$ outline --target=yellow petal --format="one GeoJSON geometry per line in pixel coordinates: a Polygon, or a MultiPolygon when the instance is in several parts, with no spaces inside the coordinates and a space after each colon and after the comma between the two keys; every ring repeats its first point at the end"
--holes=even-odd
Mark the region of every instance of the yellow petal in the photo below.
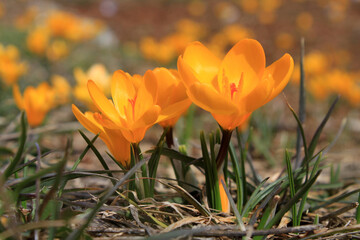
{"type": "Polygon", "coordinates": [[[135,120],[139,119],[148,109],[154,105],[157,99],[157,94],[158,82],[156,76],[152,73],[153,72],[149,70],[144,74],[143,84],[141,84],[138,90],[137,98],[135,104],[135,120]]]}
{"type": "Polygon", "coordinates": [[[190,99],[185,99],[185,100],[177,102],[168,106],[165,108],[161,109],[161,111],[157,121],[159,122],[167,120],[175,117],[180,116],[186,111],[191,104],[191,103],[190,99]]]}
{"type": "Polygon", "coordinates": [[[224,188],[221,182],[221,179],[225,184],[224,176],[223,174],[219,174],[218,178],[219,182],[219,189],[221,202],[222,212],[229,213],[230,211],[230,205],[229,200],[226,193],[224,188]]]}
{"type": "Polygon", "coordinates": [[[86,85],[88,78],[82,69],[77,67],[78,68],[75,68],[73,72],[74,76],[75,79],[78,85],[86,85]]]}
{"type": "Polygon", "coordinates": [[[252,112],[255,110],[268,102],[271,95],[273,91],[274,81],[275,80],[271,77],[269,78],[263,78],[256,88],[249,94],[244,98],[243,97],[242,101],[245,102],[246,110],[248,112],[252,112]]]}
{"type": "Polygon", "coordinates": [[[189,87],[196,82],[198,82],[198,76],[191,68],[183,59],[182,56],[179,56],[177,64],[178,70],[182,81],[186,87],[189,87]]]}
{"type": "Polygon", "coordinates": [[[268,100],[269,101],[271,100],[279,94],[285,87],[289,81],[290,78],[294,68],[294,62],[292,58],[289,54],[285,54],[284,56],[266,68],[265,72],[264,73],[264,77],[265,77],[269,74],[271,74],[273,79],[274,79],[274,89],[271,95],[268,100]]]}
{"type": "Polygon", "coordinates": [[[230,130],[230,131],[241,125],[248,119],[251,114],[252,113],[248,113],[240,112],[239,113],[231,115],[212,114],[214,118],[218,123],[224,130],[230,130]]]}
{"type": "Polygon", "coordinates": [[[99,133],[103,132],[103,129],[96,124],[95,120],[90,118],[88,114],[87,118],[73,103],[72,105],[72,111],[75,116],[80,123],[89,131],[95,134],[99,134],[99,133]]]}
{"type": "Polygon", "coordinates": [[[204,45],[199,42],[193,42],[187,46],[184,53],[182,59],[183,57],[184,62],[190,66],[197,75],[199,77],[198,80],[203,83],[211,83],[218,73],[221,60],[208,50],[204,45]]]}
{"type": "Polygon", "coordinates": [[[246,95],[253,90],[258,83],[262,76],[265,69],[265,54],[263,49],[261,45],[258,41],[250,39],[244,39],[239,42],[231,48],[222,61],[218,77],[220,91],[223,92],[228,89],[223,89],[224,87],[228,88],[228,86],[223,84],[226,82],[238,84],[241,78],[243,78],[243,86],[241,90],[241,95],[246,95]],[[225,76],[227,79],[226,81],[225,76]]]}
{"type": "Polygon", "coordinates": [[[143,128],[151,126],[156,123],[157,120],[160,113],[161,109],[158,105],[153,105],[136,121],[132,127],[132,129],[143,128]]]}
{"type": "Polygon", "coordinates": [[[212,113],[223,114],[232,114],[238,111],[237,107],[231,100],[220,94],[212,87],[214,86],[204,83],[200,83],[196,82],[186,91],[190,99],[197,105],[207,111],[212,113]]]}
{"type": "Polygon", "coordinates": [[[105,127],[104,129],[107,136],[110,141],[108,142],[111,143],[106,145],[116,160],[120,162],[123,166],[129,169],[130,165],[130,142],[125,138],[120,130],[107,129],[105,127]]]}
{"type": "Polygon", "coordinates": [[[119,113],[115,108],[111,101],[108,99],[106,97],[92,80],[88,80],[88,87],[89,93],[94,103],[99,110],[111,120],[116,124],[120,123],[119,117],[119,113]]]}
{"type": "Polygon", "coordinates": [[[132,77],[127,73],[121,70],[118,70],[114,72],[111,82],[111,92],[115,107],[123,116],[124,114],[124,106],[126,106],[128,102],[128,99],[131,99],[135,97],[136,93],[135,94],[135,89],[132,81],[132,77]]]}
{"type": "Polygon", "coordinates": [[[159,84],[158,85],[158,94],[157,103],[162,107],[167,105],[169,100],[170,100],[172,95],[176,93],[173,92],[169,95],[169,91],[173,90],[173,88],[177,86],[179,81],[176,77],[172,72],[165,68],[154,68],[153,72],[157,79],[159,84]]]}

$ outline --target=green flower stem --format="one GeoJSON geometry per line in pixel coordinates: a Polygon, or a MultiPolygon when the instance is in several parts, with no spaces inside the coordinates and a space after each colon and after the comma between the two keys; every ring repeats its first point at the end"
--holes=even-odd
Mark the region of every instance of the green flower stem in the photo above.
{"type": "Polygon", "coordinates": [[[223,163],[228,152],[229,145],[232,133],[232,130],[223,130],[222,133],[222,138],[219,151],[218,154],[216,158],[216,166],[218,170],[220,169],[223,163]]]}
{"type": "Polygon", "coordinates": [[[168,148],[172,148],[174,146],[173,131],[173,127],[167,127],[169,128],[164,128],[164,131],[166,131],[166,145],[167,143],[168,148]]]}

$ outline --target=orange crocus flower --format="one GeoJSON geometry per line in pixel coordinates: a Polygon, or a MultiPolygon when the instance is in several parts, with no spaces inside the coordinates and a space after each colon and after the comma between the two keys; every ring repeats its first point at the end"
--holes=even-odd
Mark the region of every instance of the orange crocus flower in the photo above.
{"type": "Polygon", "coordinates": [[[158,94],[157,103],[161,108],[161,110],[158,122],[164,128],[169,126],[173,127],[182,114],[187,110],[191,103],[191,100],[187,96],[185,87],[180,79],[179,73],[174,69],[169,70],[165,68],[155,68],[152,72],[156,77],[159,83],[158,88],[158,94]],[[168,119],[169,114],[170,115],[175,117],[168,119]]]}
{"type": "Polygon", "coordinates": [[[38,126],[42,123],[47,113],[54,105],[55,95],[51,87],[45,82],[40,84],[37,88],[30,86],[26,88],[24,92],[24,96],[22,97],[18,86],[14,85],[13,89],[13,93],[15,101],[19,109],[25,110],[29,124],[33,127],[38,126]]]}
{"type": "Polygon", "coordinates": [[[91,80],[88,81],[88,87],[89,93],[95,105],[103,115],[102,119],[95,117],[100,124],[105,127],[111,129],[120,129],[126,139],[132,143],[139,143],[143,138],[147,129],[157,122],[161,109],[156,103],[157,101],[157,96],[158,84],[156,76],[151,71],[147,71],[143,78],[138,75],[132,76],[118,69],[113,75],[111,83],[111,90],[112,100],[109,100],[95,83],[91,80]]]}
{"type": "Polygon", "coordinates": [[[86,111],[84,115],[75,105],[72,105],[72,110],[74,114],[80,123],[89,131],[95,134],[99,134],[100,139],[104,142],[116,160],[121,163],[127,170],[130,166],[130,143],[124,137],[119,129],[109,129],[100,125],[96,119],[102,118],[101,114],[97,113],[87,112],[86,111]]]}
{"type": "Polygon", "coordinates": [[[192,42],[186,49],[183,55],[178,58],[178,69],[180,74],[187,89],[187,93],[189,97],[195,104],[211,113],[224,130],[232,130],[243,123],[250,115],[255,110],[271,100],[279,94],[288,83],[294,65],[292,57],[288,54],[286,54],[278,60],[269,66],[265,68],[265,56],[264,51],[261,45],[258,41],[250,39],[245,39],[238,42],[226,55],[222,61],[214,55],[203,45],[199,42],[192,42]]]}

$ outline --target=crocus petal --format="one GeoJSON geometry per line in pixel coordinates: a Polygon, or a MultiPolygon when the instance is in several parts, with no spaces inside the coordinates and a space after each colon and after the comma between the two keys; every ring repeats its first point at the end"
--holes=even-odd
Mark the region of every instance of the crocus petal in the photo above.
{"type": "Polygon", "coordinates": [[[188,87],[187,93],[190,99],[197,105],[207,111],[212,113],[223,114],[232,114],[237,112],[237,106],[230,100],[224,96],[220,94],[214,89],[212,85],[196,82],[189,89],[188,87]]]}
{"type": "Polygon", "coordinates": [[[219,187],[220,198],[221,202],[222,212],[229,213],[230,211],[230,205],[229,200],[226,193],[222,183],[221,184],[221,180],[225,183],[224,175],[223,174],[220,174],[218,175],[219,187]]]}
{"type": "Polygon", "coordinates": [[[241,78],[243,82],[243,86],[241,90],[241,95],[246,95],[253,90],[258,83],[258,80],[261,79],[263,73],[265,69],[265,54],[263,49],[261,45],[258,41],[250,39],[244,39],[239,42],[231,48],[222,61],[218,76],[219,86],[222,92],[227,91],[221,88],[229,86],[224,86],[225,82],[238,84],[241,78]],[[227,80],[224,79],[226,76],[227,80]]]}
{"type": "Polygon", "coordinates": [[[177,102],[168,106],[165,108],[161,109],[161,111],[159,117],[158,116],[157,122],[159,122],[167,120],[173,118],[177,116],[181,116],[187,109],[191,104],[191,102],[189,99],[185,99],[185,100],[177,102]]]}
{"type": "Polygon", "coordinates": [[[103,129],[96,124],[95,120],[93,121],[90,120],[90,118],[85,116],[73,103],[72,106],[72,111],[75,116],[80,123],[89,131],[95,134],[99,134],[99,133],[103,132],[103,129]]]}
{"type": "Polygon", "coordinates": [[[139,86],[137,98],[135,104],[135,121],[141,117],[145,112],[148,109],[156,102],[157,96],[157,92],[158,82],[156,76],[152,73],[153,72],[149,70],[144,74],[143,84],[139,86]]]}
{"type": "Polygon", "coordinates": [[[221,62],[219,58],[209,51],[204,45],[199,42],[193,42],[187,46],[182,58],[193,70],[199,76],[198,80],[203,83],[211,83],[219,71],[219,67],[221,62]]]}
{"type": "Polygon", "coordinates": [[[103,93],[92,80],[88,80],[88,87],[89,93],[94,103],[99,110],[111,120],[116,124],[120,124],[119,116],[119,112],[117,111],[112,103],[103,93]]]}
{"type": "Polygon", "coordinates": [[[153,105],[136,121],[132,127],[132,129],[140,128],[153,125],[157,120],[160,113],[161,109],[158,105],[153,105]]]}
{"type": "Polygon", "coordinates": [[[115,107],[122,115],[125,115],[124,111],[123,102],[127,103],[129,98],[130,99],[131,99],[135,97],[135,90],[134,86],[132,82],[132,77],[127,73],[121,70],[116,70],[118,71],[115,71],[112,77],[111,84],[111,92],[115,107]]]}
{"type": "Polygon", "coordinates": [[[107,144],[107,146],[112,154],[116,160],[120,162],[124,167],[128,169],[130,166],[130,142],[125,138],[120,130],[111,130],[104,128],[106,134],[110,141],[108,142],[111,144],[107,144]]]}
{"type": "Polygon", "coordinates": [[[183,82],[186,87],[189,87],[196,82],[198,82],[198,76],[191,68],[183,59],[182,56],[179,56],[178,60],[177,65],[181,78],[183,82]]]}
{"type": "MultiPolygon", "coordinates": [[[[176,77],[173,73],[177,72],[175,71],[172,72],[165,68],[154,68],[153,72],[160,84],[158,84],[158,95],[157,102],[161,107],[168,104],[169,99],[170,99],[169,95],[169,91],[173,90],[171,88],[177,85],[179,80],[176,77]]],[[[171,93],[174,94],[176,93],[171,93]]]]}
{"type": "Polygon", "coordinates": [[[274,81],[275,80],[271,77],[267,77],[269,78],[263,78],[256,88],[241,101],[245,102],[246,110],[248,112],[252,112],[258,108],[262,106],[268,102],[271,95],[273,91],[274,81]]]}
{"type": "Polygon", "coordinates": [[[224,130],[232,130],[241,125],[248,119],[251,114],[252,113],[246,113],[242,112],[242,113],[230,115],[212,114],[214,118],[218,123],[224,130]]]}
{"type": "Polygon", "coordinates": [[[293,71],[294,66],[294,62],[292,58],[289,54],[285,54],[284,56],[266,68],[264,73],[264,77],[265,77],[269,74],[271,74],[274,80],[274,90],[273,90],[271,95],[268,100],[269,101],[271,100],[279,94],[285,87],[289,81],[290,78],[293,71]]]}
{"type": "Polygon", "coordinates": [[[19,109],[24,109],[24,103],[23,98],[20,92],[19,88],[17,84],[16,83],[13,87],[13,94],[15,102],[19,109]]]}

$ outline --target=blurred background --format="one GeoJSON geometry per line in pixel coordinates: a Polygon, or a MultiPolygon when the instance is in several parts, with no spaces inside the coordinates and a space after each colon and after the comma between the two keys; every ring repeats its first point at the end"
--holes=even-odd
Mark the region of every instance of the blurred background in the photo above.
{"type": "MultiPolygon", "coordinates": [[[[12,86],[18,83],[21,93],[29,86],[36,86],[44,82],[48,83],[56,98],[51,105],[51,111],[46,120],[47,125],[75,121],[69,104],[74,103],[84,111],[93,108],[87,95],[86,82],[89,78],[103,82],[102,88],[106,91],[111,74],[117,69],[121,69],[132,74],[143,74],[146,70],[161,66],[175,69],[177,59],[188,43],[197,40],[202,42],[216,54],[221,57],[237,42],[244,38],[253,38],[259,41],[265,50],[267,66],[287,52],[293,56],[296,65],[291,81],[285,91],[288,101],[296,110],[298,103],[299,81],[300,38],[305,38],[305,56],[304,60],[307,96],[307,116],[305,127],[307,136],[311,137],[324,116],[332,100],[336,95],[341,94],[341,100],[322,137],[325,145],[335,136],[344,118],[348,118],[347,127],[337,146],[347,152],[338,157],[335,150],[331,156],[335,161],[349,159],[351,169],[358,150],[360,127],[359,109],[360,101],[360,1],[356,0],[229,0],[225,1],[205,0],[89,0],[55,1],[6,0],[0,2],[0,102],[0,125],[3,130],[20,113],[13,98],[12,86]]],[[[282,159],[284,146],[293,150],[295,142],[296,123],[286,106],[284,97],[280,95],[266,106],[255,112],[250,125],[254,127],[254,145],[259,158],[272,158],[268,165],[277,164],[277,155],[282,159]]],[[[193,138],[198,138],[200,129],[213,130],[216,124],[209,114],[197,109],[193,138]]],[[[51,148],[64,144],[64,140],[44,139],[45,145],[51,148]]],[[[157,140],[161,131],[156,128],[146,135],[150,143],[157,140]]],[[[180,129],[184,121],[178,123],[180,129]]]]}

